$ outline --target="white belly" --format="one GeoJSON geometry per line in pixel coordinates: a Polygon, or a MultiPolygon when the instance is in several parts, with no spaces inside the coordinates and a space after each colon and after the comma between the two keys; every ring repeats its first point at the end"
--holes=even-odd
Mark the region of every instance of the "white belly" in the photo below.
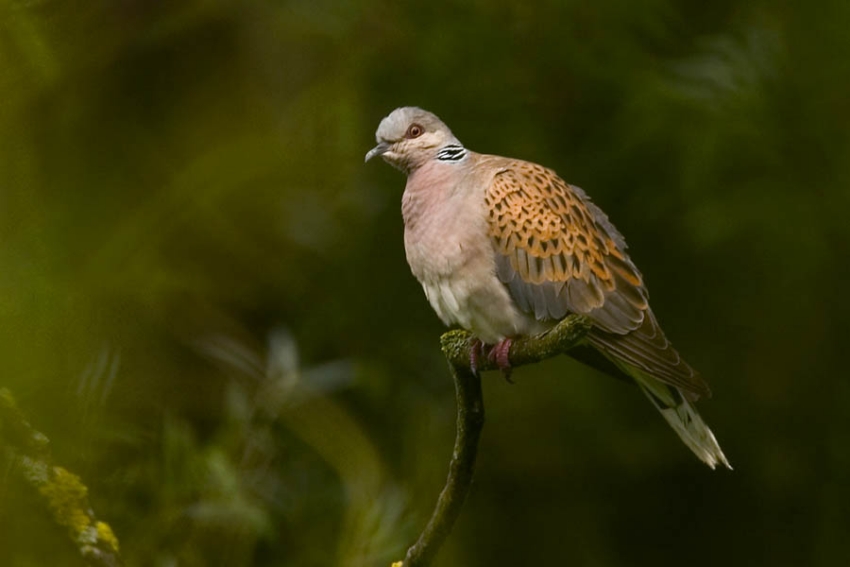
{"type": "Polygon", "coordinates": [[[506,289],[492,273],[485,281],[469,280],[469,274],[462,273],[440,278],[431,278],[421,282],[427,298],[438,316],[448,325],[455,324],[470,331],[477,337],[487,344],[494,344],[507,337],[530,334],[542,331],[546,326],[517,310],[506,289]]]}

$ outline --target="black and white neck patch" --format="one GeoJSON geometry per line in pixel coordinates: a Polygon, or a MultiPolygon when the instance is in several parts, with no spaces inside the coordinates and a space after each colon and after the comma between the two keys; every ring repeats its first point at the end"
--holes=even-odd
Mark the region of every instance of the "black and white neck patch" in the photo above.
{"type": "Polygon", "coordinates": [[[464,147],[456,144],[450,144],[439,150],[435,158],[440,161],[445,161],[454,162],[462,160],[467,154],[467,152],[464,147]]]}

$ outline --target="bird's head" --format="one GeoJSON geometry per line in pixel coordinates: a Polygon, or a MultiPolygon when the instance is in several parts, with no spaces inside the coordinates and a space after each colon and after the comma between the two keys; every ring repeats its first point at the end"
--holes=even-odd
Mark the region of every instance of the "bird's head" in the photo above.
{"type": "Polygon", "coordinates": [[[376,156],[380,156],[390,164],[408,174],[412,173],[426,162],[435,158],[440,150],[448,146],[462,146],[449,129],[436,115],[416,107],[402,107],[394,110],[382,120],[376,132],[377,146],[368,152],[365,157],[366,162],[376,156]]]}

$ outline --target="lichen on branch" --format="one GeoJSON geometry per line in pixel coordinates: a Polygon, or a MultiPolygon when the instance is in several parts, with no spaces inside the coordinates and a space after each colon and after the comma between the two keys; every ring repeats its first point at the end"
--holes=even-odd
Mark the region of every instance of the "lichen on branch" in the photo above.
{"type": "MultiPolygon", "coordinates": [[[[423,567],[429,565],[451,531],[471,486],[479,439],[484,422],[484,405],[480,377],[471,368],[470,350],[475,340],[474,336],[466,330],[452,330],[441,336],[442,350],[448,362],[455,383],[457,404],[457,433],[446,484],[439,497],[433,514],[416,543],[408,549],[404,561],[392,563],[392,567],[423,567]]],[[[566,352],[581,343],[592,326],[588,318],[571,314],[550,330],[537,336],[515,338],[510,346],[509,357],[512,368],[541,361],[566,352]]],[[[499,367],[487,357],[479,357],[478,371],[494,370],[499,367]]]]}
{"type": "Polygon", "coordinates": [[[66,528],[74,544],[88,564],[97,567],[117,567],[122,565],[118,540],[108,523],[97,519],[88,501],[88,489],[79,477],[66,469],[53,463],[50,455],[48,438],[36,429],[26,420],[8,389],[0,389],[0,448],[24,481],[33,488],[51,514],[56,523],[66,528]]]}

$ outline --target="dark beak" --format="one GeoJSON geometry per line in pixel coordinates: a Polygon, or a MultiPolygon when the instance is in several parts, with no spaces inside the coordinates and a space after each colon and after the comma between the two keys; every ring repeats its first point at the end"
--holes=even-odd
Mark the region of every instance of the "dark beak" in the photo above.
{"type": "Polygon", "coordinates": [[[386,142],[381,142],[366,154],[364,162],[367,162],[374,157],[382,155],[390,149],[391,145],[386,142]]]}

